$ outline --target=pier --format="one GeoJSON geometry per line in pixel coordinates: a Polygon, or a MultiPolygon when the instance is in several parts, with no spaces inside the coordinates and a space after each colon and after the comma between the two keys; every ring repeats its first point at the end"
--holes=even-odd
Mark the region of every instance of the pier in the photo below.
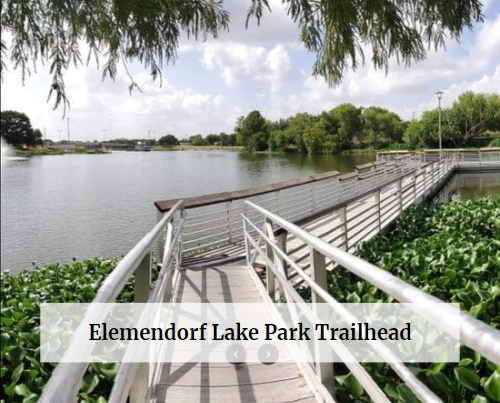
{"type": "MultiPolygon", "coordinates": [[[[310,289],[313,302],[323,302],[336,309],[338,303],[327,291],[327,271],[342,267],[400,302],[443,302],[354,255],[359,244],[387,230],[395,219],[408,207],[434,197],[455,172],[465,170],[500,171],[500,149],[483,149],[472,152],[382,153],[376,162],[360,165],[351,173],[330,172],[254,188],[183,199],[157,201],[158,222],[151,231],[132,248],[103,283],[93,303],[113,302],[131,276],[135,276],[135,301],[152,303],[165,302],[240,302],[273,304],[283,300],[307,305],[295,289],[299,285],[310,289]],[[160,270],[156,280],[152,282],[152,270],[160,270]]],[[[252,403],[335,402],[334,364],[321,362],[316,363],[280,362],[270,365],[252,363],[236,365],[228,363],[125,363],[121,364],[108,403],[166,402],[247,402],[252,403]]],[[[56,368],[40,399],[44,403],[75,402],[88,363],[61,363],[56,368]]],[[[500,366],[500,332],[463,312],[460,327],[461,343],[500,366]]],[[[389,363],[392,370],[422,402],[442,402],[430,388],[420,381],[404,363],[389,363]]],[[[389,398],[360,363],[344,363],[374,402],[389,402],[389,398]]],[[[444,305],[442,315],[448,314],[444,305]]],[[[272,315],[271,309],[263,315],[272,315]]]]}

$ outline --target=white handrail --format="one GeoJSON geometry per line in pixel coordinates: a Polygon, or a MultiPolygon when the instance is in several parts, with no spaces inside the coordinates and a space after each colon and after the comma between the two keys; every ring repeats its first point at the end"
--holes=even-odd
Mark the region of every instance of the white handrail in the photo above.
{"type": "MultiPolygon", "coordinates": [[[[335,311],[341,315],[348,322],[357,322],[356,318],[349,312],[329,293],[321,287],[268,237],[249,220],[244,216],[246,223],[253,227],[261,237],[272,247],[273,251],[279,258],[284,260],[311,288],[317,295],[335,311]]],[[[436,395],[424,384],[402,363],[390,360],[389,364],[394,371],[403,379],[408,386],[423,403],[442,403],[442,400],[436,395]]],[[[271,268],[278,279],[287,296],[287,302],[290,295],[296,304],[297,302],[301,308],[306,307],[305,302],[299,295],[283,274],[279,272],[269,259],[260,249],[255,240],[247,233],[246,236],[249,242],[253,244],[254,248],[260,252],[261,256],[266,262],[266,267],[271,268]]],[[[373,393],[380,393],[371,382],[368,384],[363,380],[367,375],[364,371],[360,373],[359,365],[353,365],[353,363],[345,363],[367,392],[371,398],[377,401],[373,393]]],[[[391,351],[386,348],[381,342],[371,344],[381,356],[388,359],[394,357],[391,351]]],[[[320,319],[315,319],[314,323],[320,322],[320,319]]]]}
{"type": "MultiPolygon", "coordinates": [[[[444,301],[424,292],[393,275],[362,259],[346,252],[310,234],[299,227],[264,209],[247,200],[246,205],[260,213],[283,229],[297,237],[327,258],[333,260],[342,267],[379,288],[399,301],[405,303],[440,303],[444,301]]],[[[478,352],[484,357],[500,366],[500,331],[493,328],[467,314],[462,312],[460,326],[461,341],[468,347],[478,352]]],[[[444,303],[440,314],[441,320],[445,321],[452,316],[452,309],[444,303]]],[[[433,322],[436,318],[430,316],[425,318],[433,322]]]]}
{"type": "MultiPolygon", "coordinates": [[[[128,280],[141,265],[141,263],[147,264],[148,272],[151,258],[150,254],[156,244],[161,238],[163,232],[168,226],[173,224],[176,213],[179,212],[183,218],[184,216],[183,200],[179,200],[176,204],[169,212],[165,214],[149,233],[144,236],[120,261],[114,270],[104,281],[92,303],[109,303],[114,301],[125,285],[128,280]]],[[[74,363],[62,362],[57,365],[42,392],[39,403],[66,403],[75,402],[79,391],[81,387],[81,382],[89,363],[84,362],[80,363],[74,363]]],[[[178,245],[171,243],[169,249],[175,249],[178,245]]],[[[149,280],[146,284],[149,295],[149,280]]],[[[78,348],[78,346],[71,346],[70,348],[78,348]]],[[[177,243],[181,238],[176,238],[177,243]]],[[[164,253],[169,254],[168,249],[164,253]]]]}

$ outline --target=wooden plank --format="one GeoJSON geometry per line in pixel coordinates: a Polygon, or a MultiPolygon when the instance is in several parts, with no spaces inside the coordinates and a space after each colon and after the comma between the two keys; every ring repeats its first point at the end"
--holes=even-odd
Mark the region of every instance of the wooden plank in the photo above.
{"type": "Polygon", "coordinates": [[[214,371],[208,371],[198,386],[187,386],[167,385],[160,384],[156,386],[153,401],[156,403],[171,402],[180,403],[196,403],[200,402],[227,403],[281,403],[304,402],[311,402],[315,401],[312,394],[302,377],[273,382],[253,383],[244,366],[237,373],[238,384],[235,386],[211,386],[212,379],[214,376],[214,371]]]}
{"type": "Polygon", "coordinates": [[[264,365],[259,363],[253,363],[238,365],[234,365],[227,363],[188,363],[183,364],[169,365],[163,366],[159,379],[159,384],[165,385],[186,386],[200,386],[200,380],[203,376],[203,372],[209,370],[215,370],[214,372],[217,376],[212,377],[210,381],[210,386],[214,387],[233,386],[238,386],[238,373],[243,370],[247,371],[248,375],[252,383],[276,382],[298,378],[302,375],[295,363],[282,363],[278,364],[280,369],[276,372],[276,365],[264,365]]]}

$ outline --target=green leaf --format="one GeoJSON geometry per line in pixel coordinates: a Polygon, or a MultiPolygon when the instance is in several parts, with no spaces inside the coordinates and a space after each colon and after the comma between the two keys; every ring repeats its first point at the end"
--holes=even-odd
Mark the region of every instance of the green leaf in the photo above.
{"type": "Polygon", "coordinates": [[[29,397],[33,394],[32,393],[28,387],[23,383],[16,386],[14,390],[15,394],[28,398],[29,397]]]}
{"type": "Polygon", "coordinates": [[[420,400],[416,398],[416,397],[410,389],[404,384],[400,384],[396,389],[397,389],[400,399],[405,403],[420,403],[420,400]]]}
{"type": "Polygon", "coordinates": [[[427,374],[427,376],[430,386],[432,386],[432,390],[439,392],[443,395],[449,395],[453,393],[453,388],[452,384],[448,378],[444,374],[440,372],[432,373],[427,374]]]}
{"type": "Polygon", "coordinates": [[[455,377],[460,384],[466,388],[473,391],[477,391],[479,385],[480,379],[479,375],[473,370],[469,368],[465,367],[455,367],[454,370],[455,377]]]}
{"type": "Polygon", "coordinates": [[[480,395],[476,395],[474,399],[473,398],[472,403],[489,403],[489,400],[486,398],[480,395]]]}
{"type": "Polygon", "coordinates": [[[492,399],[500,402],[500,367],[498,367],[488,379],[485,383],[484,386],[485,391],[487,396],[492,399]]]}
{"type": "Polygon", "coordinates": [[[96,388],[99,383],[99,379],[97,375],[93,375],[90,380],[90,382],[86,381],[83,386],[82,389],[84,393],[89,394],[96,388]]]}
{"type": "Polygon", "coordinates": [[[349,374],[344,380],[343,386],[344,385],[345,385],[349,393],[354,397],[358,397],[362,395],[363,393],[363,389],[361,385],[357,379],[351,374],[349,374]]]}
{"type": "Polygon", "coordinates": [[[23,370],[24,370],[24,364],[22,363],[16,367],[12,373],[12,374],[11,378],[13,382],[17,382],[19,379],[23,370]]]}
{"type": "Polygon", "coordinates": [[[361,301],[361,297],[360,299],[359,295],[355,292],[348,294],[347,301],[350,303],[360,303],[361,301]]]}

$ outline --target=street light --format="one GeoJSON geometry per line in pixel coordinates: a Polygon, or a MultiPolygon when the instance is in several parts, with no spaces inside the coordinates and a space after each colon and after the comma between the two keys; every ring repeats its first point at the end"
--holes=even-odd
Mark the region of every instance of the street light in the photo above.
{"type": "Polygon", "coordinates": [[[438,99],[438,105],[439,103],[438,110],[438,119],[439,143],[439,154],[440,160],[442,157],[442,142],[441,123],[441,102],[442,96],[444,92],[440,90],[435,93],[437,95],[438,99]]]}

